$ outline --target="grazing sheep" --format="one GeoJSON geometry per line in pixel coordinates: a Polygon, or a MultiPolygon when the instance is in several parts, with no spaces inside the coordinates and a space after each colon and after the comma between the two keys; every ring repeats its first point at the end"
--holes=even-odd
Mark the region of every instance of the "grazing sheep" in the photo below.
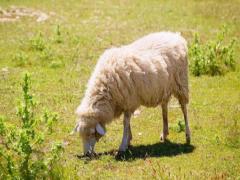
{"type": "Polygon", "coordinates": [[[177,33],[167,32],[161,32],[148,35],[128,45],[117,48],[106,50],[100,58],[90,79],[83,99],[76,112],[78,120],[75,131],[79,132],[83,140],[84,150],[84,154],[93,153],[95,144],[106,132],[105,125],[124,113],[124,126],[122,142],[118,151],[125,151],[128,147],[132,138],[130,123],[131,114],[141,105],[149,107],[154,107],[161,105],[162,109],[163,123],[163,131],[161,137],[163,141],[167,138],[168,132],[168,110],[167,105],[172,94],[179,100],[184,116],[186,128],[186,141],[190,144],[190,131],[188,123],[187,108],[187,104],[189,99],[188,94],[188,71],[187,48],[187,41],[177,33]]]}

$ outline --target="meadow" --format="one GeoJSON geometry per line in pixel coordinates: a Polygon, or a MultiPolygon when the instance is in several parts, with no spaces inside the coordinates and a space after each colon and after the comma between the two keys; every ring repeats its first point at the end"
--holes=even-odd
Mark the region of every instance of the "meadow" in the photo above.
{"type": "Polygon", "coordinates": [[[31,90],[37,102],[36,114],[43,112],[45,108],[58,114],[59,119],[54,126],[52,134],[46,138],[46,144],[50,144],[54,141],[61,141],[64,145],[64,153],[55,165],[58,173],[57,179],[240,179],[240,47],[239,43],[240,31],[240,0],[187,0],[141,0],[123,1],[113,0],[90,1],[84,0],[53,1],[43,0],[0,0],[0,7],[6,9],[11,6],[32,8],[49,14],[49,18],[45,21],[37,23],[35,17],[25,17],[13,22],[0,22],[0,115],[5,117],[8,121],[18,125],[18,118],[16,114],[16,107],[21,99],[22,93],[21,85],[25,72],[29,72],[31,76],[31,90]],[[189,115],[192,138],[191,145],[185,145],[185,134],[181,127],[183,117],[177,102],[173,99],[170,104],[169,113],[170,134],[168,143],[163,143],[159,140],[162,129],[161,108],[147,108],[141,107],[141,114],[131,120],[133,136],[132,146],[123,159],[116,159],[114,155],[116,153],[122,137],[122,117],[107,126],[107,133],[96,146],[96,152],[100,153],[98,158],[92,160],[82,157],[82,142],[78,135],[69,135],[75,125],[76,119],[74,112],[84,94],[87,82],[99,57],[107,48],[127,44],[151,32],[166,31],[179,31],[187,40],[190,45],[194,38],[194,33],[198,33],[203,43],[214,38],[224,24],[229,30],[226,41],[236,37],[237,41],[234,50],[236,60],[236,69],[223,75],[212,76],[204,75],[197,77],[189,73],[190,92],[189,115]]]}

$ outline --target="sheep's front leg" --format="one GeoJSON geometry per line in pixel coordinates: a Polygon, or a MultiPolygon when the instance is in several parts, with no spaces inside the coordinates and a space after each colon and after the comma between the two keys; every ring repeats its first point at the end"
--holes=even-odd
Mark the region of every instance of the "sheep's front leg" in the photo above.
{"type": "Polygon", "coordinates": [[[165,104],[162,104],[162,111],[163,125],[163,131],[161,135],[161,140],[164,142],[166,140],[168,133],[169,135],[168,126],[168,107],[167,103],[163,103],[165,104]]]}
{"type": "Polygon", "coordinates": [[[123,133],[122,142],[119,148],[119,151],[123,152],[126,151],[126,150],[128,147],[132,138],[131,128],[130,125],[131,113],[127,112],[124,113],[124,118],[123,122],[124,128],[123,133]]]}

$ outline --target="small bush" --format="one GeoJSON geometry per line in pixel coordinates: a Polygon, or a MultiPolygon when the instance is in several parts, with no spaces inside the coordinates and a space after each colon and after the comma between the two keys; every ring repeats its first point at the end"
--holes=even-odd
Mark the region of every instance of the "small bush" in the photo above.
{"type": "Polygon", "coordinates": [[[57,121],[58,117],[57,114],[51,113],[46,110],[42,118],[42,119],[36,117],[34,111],[36,104],[34,101],[33,97],[30,93],[30,82],[29,75],[26,74],[24,78],[24,82],[22,86],[23,94],[23,99],[22,103],[18,108],[17,114],[21,122],[15,122],[15,124],[7,123],[6,118],[0,117],[0,168],[1,170],[0,175],[0,179],[35,179],[54,178],[54,167],[56,166],[56,162],[60,157],[63,151],[63,147],[61,143],[53,142],[51,147],[46,147],[45,141],[45,137],[53,132],[53,123],[57,121]]]}
{"type": "Polygon", "coordinates": [[[236,41],[235,39],[231,39],[230,44],[229,42],[226,46],[224,43],[225,37],[227,33],[227,29],[225,25],[217,36],[216,40],[210,41],[205,44],[201,44],[200,39],[198,34],[195,34],[193,42],[190,46],[189,57],[190,55],[191,62],[190,69],[193,75],[198,76],[206,74],[207,75],[222,75],[229,71],[231,71],[235,69],[236,65],[236,61],[234,55],[234,46],[236,41]]]}

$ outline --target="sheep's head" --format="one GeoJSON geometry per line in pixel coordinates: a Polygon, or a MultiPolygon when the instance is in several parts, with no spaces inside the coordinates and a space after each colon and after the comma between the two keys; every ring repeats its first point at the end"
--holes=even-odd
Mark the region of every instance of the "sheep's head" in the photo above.
{"type": "Polygon", "coordinates": [[[97,122],[92,119],[90,119],[86,117],[79,117],[79,121],[75,128],[75,131],[80,133],[81,138],[82,136],[83,144],[84,154],[86,155],[90,155],[94,154],[94,147],[97,141],[105,134],[105,130],[104,126],[97,122]]]}

